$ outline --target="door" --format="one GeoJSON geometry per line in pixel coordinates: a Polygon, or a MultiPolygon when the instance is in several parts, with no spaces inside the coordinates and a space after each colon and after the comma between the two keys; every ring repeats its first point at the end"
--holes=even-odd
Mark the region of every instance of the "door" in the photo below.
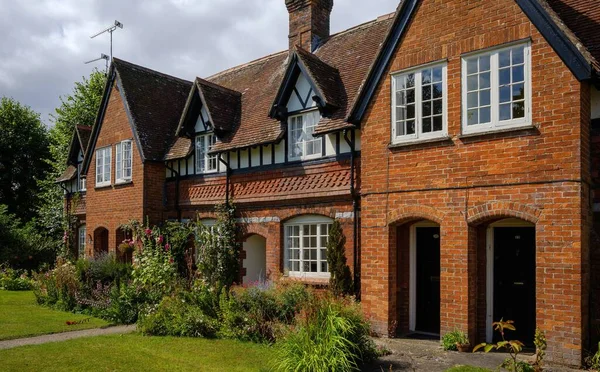
{"type": "Polygon", "coordinates": [[[440,334],[440,227],[416,227],[416,318],[415,331],[434,334],[440,334]]]}
{"type": "MultiPolygon", "coordinates": [[[[494,278],[493,321],[504,320],[511,320],[515,322],[516,331],[509,331],[505,334],[506,340],[514,339],[522,341],[527,345],[532,345],[536,321],[535,314],[536,310],[535,303],[535,227],[495,227],[494,232],[494,278]]],[[[494,331],[494,343],[502,337],[494,331]]]]}
{"type": "Polygon", "coordinates": [[[258,235],[251,235],[243,244],[243,249],[245,253],[245,257],[243,261],[243,266],[245,270],[245,274],[243,277],[243,284],[254,284],[264,282],[266,279],[266,239],[258,235]]]}

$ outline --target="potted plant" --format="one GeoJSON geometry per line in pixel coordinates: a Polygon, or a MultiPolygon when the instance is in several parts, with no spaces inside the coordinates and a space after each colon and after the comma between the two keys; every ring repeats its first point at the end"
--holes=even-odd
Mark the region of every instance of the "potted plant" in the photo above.
{"type": "Polygon", "coordinates": [[[448,333],[443,336],[442,341],[442,346],[444,350],[457,350],[461,352],[468,352],[472,349],[467,335],[463,332],[459,330],[455,330],[448,333]]]}

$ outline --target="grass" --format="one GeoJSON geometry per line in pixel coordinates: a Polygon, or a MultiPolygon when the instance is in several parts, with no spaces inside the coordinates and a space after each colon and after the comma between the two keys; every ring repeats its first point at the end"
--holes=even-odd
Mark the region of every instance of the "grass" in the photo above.
{"type": "Polygon", "coordinates": [[[108,325],[108,323],[102,320],[94,318],[90,318],[88,322],[81,324],[68,326],[66,321],[79,321],[90,317],[87,316],[58,311],[40,306],[36,303],[35,297],[31,291],[8,291],[0,290],[0,340],[14,339],[39,335],[64,332],[85,329],[96,328],[108,325]]]}
{"type": "Polygon", "coordinates": [[[458,365],[446,370],[445,372],[491,372],[491,370],[484,368],[471,366],[465,365],[458,365]]]}
{"type": "Polygon", "coordinates": [[[164,337],[147,337],[136,334],[126,334],[75,339],[69,341],[22,347],[6,350],[0,350],[0,357],[3,371],[104,371],[108,370],[153,371],[175,370],[180,371],[262,371],[268,369],[271,350],[269,346],[230,340],[216,340],[164,337]]]}

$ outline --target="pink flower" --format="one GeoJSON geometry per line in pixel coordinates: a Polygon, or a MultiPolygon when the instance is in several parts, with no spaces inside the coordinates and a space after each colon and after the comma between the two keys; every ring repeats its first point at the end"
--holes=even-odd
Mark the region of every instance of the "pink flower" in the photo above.
{"type": "Polygon", "coordinates": [[[145,232],[147,236],[150,236],[152,234],[152,230],[148,228],[144,230],[146,231],[145,232]]]}
{"type": "Polygon", "coordinates": [[[169,243],[165,244],[165,248],[164,246],[165,251],[169,251],[171,247],[169,243]]]}
{"type": "Polygon", "coordinates": [[[161,234],[157,239],[157,243],[160,244],[162,244],[164,240],[163,236],[161,234]]]}
{"type": "Polygon", "coordinates": [[[173,258],[170,258],[169,262],[172,263],[174,262],[173,258]]]}
{"type": "Polygon", "coordinates": [[[68,236],[68,232],[66,231],[64,231],[63,238],[63,243],[66,243],[68,236]]]}

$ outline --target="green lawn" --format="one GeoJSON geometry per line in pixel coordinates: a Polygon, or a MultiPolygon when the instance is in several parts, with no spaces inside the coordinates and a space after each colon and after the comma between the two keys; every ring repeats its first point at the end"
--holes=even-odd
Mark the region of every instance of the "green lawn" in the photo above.
{"type": "Polygon", "coordinates": [[[168,370],[193,371],[267,371],[269,366],[270,347],[251,343],[245,343],[229,340],[215,340],[163,337],[147,337],[136,334],[126,334],[75,339],[69,341],[22,347],[0,351],[1,370],[6,371],[161,371],[168,370]]]}
{"type": "Polygon", "coordinates": [[[77,321],[88,318],[87,316],[52,310],[38,305],[32,291],[8,291],[0,290],[0,340],[12,339],[52,333],[59,333],[69,331],[101,327],[109,324],[101,319],[92,318],[87,322],[83,324],[67,326],[66,321],[77,321]]]}

